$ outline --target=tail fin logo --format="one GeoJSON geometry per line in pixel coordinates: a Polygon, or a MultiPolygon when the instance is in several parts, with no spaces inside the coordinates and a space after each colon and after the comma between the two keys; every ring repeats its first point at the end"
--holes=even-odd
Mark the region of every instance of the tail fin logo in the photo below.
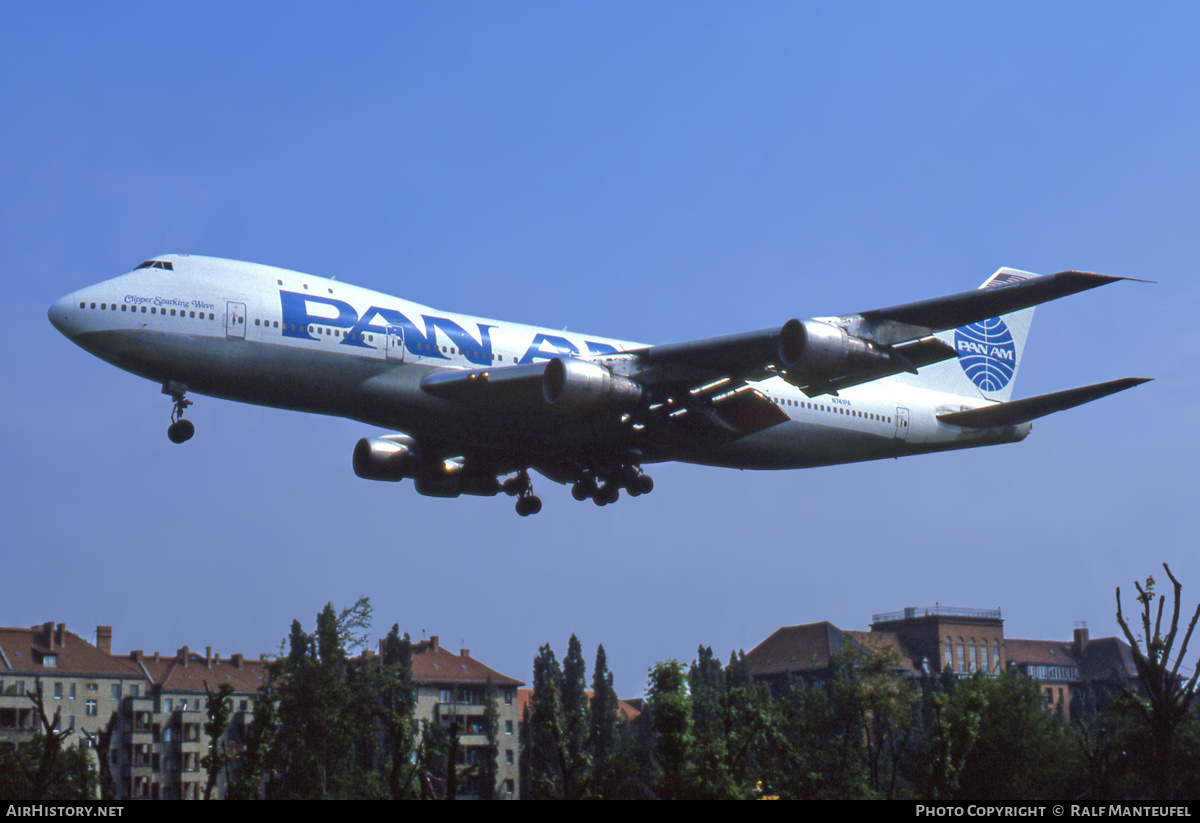
{"type": "Polygon", "coordinates": [[[955,331],[955,348],[958,354],[960,364],[968,378],[983,392],[998,392],[1010,383],[1016,370],[1016,349],[1014,340],[1006,324],[997,317],[959,328],[955,331]]]}

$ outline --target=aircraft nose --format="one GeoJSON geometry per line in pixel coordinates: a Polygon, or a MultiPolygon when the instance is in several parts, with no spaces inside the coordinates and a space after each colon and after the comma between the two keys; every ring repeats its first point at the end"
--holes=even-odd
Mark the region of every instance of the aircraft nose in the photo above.
{"type": "Polygon", "coordinates": [[[76,329],[73,319],[73,314],[76,302],[74,292],[61,298],[51,305],[48,311],[48,317],[53,326],[68,338],[72,337],[76,329]]]}

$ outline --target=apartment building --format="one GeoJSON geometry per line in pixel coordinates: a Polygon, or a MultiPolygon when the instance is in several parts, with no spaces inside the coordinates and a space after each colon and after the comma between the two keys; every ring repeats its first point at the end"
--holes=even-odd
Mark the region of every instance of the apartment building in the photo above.
{"type": "Polygon", "coordinates": [[[1069,721],[1084,684],[1100,685],[1137,678],[1130,645],[1116,637],[1090,639],[1086,626],[1078,623],[1071,641],[1006,639],[1000,609],[959,608],[936,605],[873,615],[869,631],[847,631],[825,622],[779,628],[746,655],[755,677],[770,683],[779,692],[793,676],[819,681],[829,674],[834,658],[852,645],[865,650],[885,646],[898,652],[897,676],[914,677],[947,673],[965,677],[980,672],[992,676],[1012,666],[1040,682],[1049,707],[1061,711],[1069,721]]]}
{"type": "MultiPolygon", "coordinates": [[[[498,789],[495,795],[500,799],[519,799],[519,711],[517,692],[523,682],[499,673],[472,658],[466,648],[456,654],[442,647],[437,635],[413,644],[413,678],[417,691],[416,718],[447,726],[453,722],[458,724],[460,745],[459,766],[465,773],[487,755],[488,749],[484,720],[487,681],[490,677],[497,693],[498,729],[498,789]]],[[[459,788],[458,796],[465,799],[480,796],[481,788],[473,778],[468,778],[459,788]]]]}

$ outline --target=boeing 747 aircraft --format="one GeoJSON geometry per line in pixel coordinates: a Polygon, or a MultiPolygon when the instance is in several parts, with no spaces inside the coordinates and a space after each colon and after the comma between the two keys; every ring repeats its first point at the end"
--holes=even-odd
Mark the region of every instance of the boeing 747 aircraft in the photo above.
{"type": "Polygon", "coordinates": [[[250,263],[187,255],[163,255],[124,274],[60,298],[48,311],[52,324],[80,347],[114,365],[160,384],[174,402],[168,436],[177,444],[193,437],[187,392],[279,408],[341,416],[398,433],[360,439],[352,452],[353,469],[360,478],[393,481],[411,477],[419,494],[444,497],[512,495],[522,517],[540,511],[528,470],[571,485],[573,497],[603,505],[653,490],[644,465],[671,460],[745,469],[786,469],[828,465],[1019,441],[1029,434],[1031,420],[1144,383],[1144,378],[1129,378],[1013,401],[1010,397],[1035,305],[1125,278],[1071,271],[1042,276],[1003,267],[977,290],[849,315],[791,320],[765,330],[666,345],[651,345],[453,314],[326,278],[250,263]]]}

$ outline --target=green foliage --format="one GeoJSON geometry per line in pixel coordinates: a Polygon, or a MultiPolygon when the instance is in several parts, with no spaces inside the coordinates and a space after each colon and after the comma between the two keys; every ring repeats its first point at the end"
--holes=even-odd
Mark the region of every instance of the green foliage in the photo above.
{"type": "Polygon", "coordinates": [[[1200,616],[1200,605],[1191,620],[1177,652],[1175,646],[1180,626],[1182,587],[1164,562],[1164,568],[1173,586],[1173,607],[1167,632],[1162,631],[1165,596],[1159,596],[1156,615],[1151,623],[1155,596],[1155,580],[1148,576],[1144,586],[1135,582],[1141,609],[1142,635],[1135,637],[1122,614],[1120,588],[1116,590],[1117,620],[1131,647],[1141,686],[1141,694],[1130,693],[1127,706],[1148,733],[1152,744],[1151,765],[1154,796],[1162,802],[1173,798],[1176,791],[1174,770],[1176,755],[1176,736],[1180,728],[1191,719],[1189,711],[1200,673],[1200,667],[1194,667],[1190,679],[1180,674],[1189,643],[1200,616]]]}
{"type": "Polygon", "coordinates": [[[1048,711],[1042,688],[1032,678],[1011,667],[992,679],[979,674],[967,681],[959,681],[959,687],[978,690],[983,696],[978,731],[973,745],[968,752],[959,777],[958,797],[964,799],[996,800],[1009,799],[1035,800],[1078,795],[1084,788],[1078,777],[1082,771],[1079,749],[1060,713],[1048,711]]]}
{"type": "Polygon", "coordinates": [[[499,769],[498,760],[500,750],[499,741],[499,732],[500,724],[498,707],[499,693],[492,678],[489,674],[485,688],[485,710],[483,718],[484,735],[487,741],[486,755],[477,768],[476,782],[479,788],[478,794],[481,800],[495,800],[496,796],[499,769]]]}
{"type": "Polygon", "coordinates": [[[95,755],[81,738],[75,745],[62,747],[40,732],[27,743],[14,748],[6,746],[0,749],[0,800],[81,801],[96,799],[99,786],[95,755]],[[55,747],[48,771],[43,771],[47,762],[48,745],[55,747]]]}
{"type": "Polygon", "coordinates": [[[698,650],[698,657],[688,671],[688,686],[691,702],[693,747],[692,752],[693,772],[689,777],[689,785],[686,791],[687,796],[697,799],[725,799],[737,797],[738,793],[728,769],[728,731],[726,727],[726,686],[724,669],[713,655],[711,648],[702,646],[698,650]]]}
{"type": "Polygon", "coordinates": [[[392,799],[405,799],[417,796],[416,773],[413,750],[416,728],[414,717],[417,701],[412,672],[413,649],[409,634],[400,635],[398,624],[394,624],[384,642],[382,664],[376,685],[378,694],[379,716],[383,739],[383,756],[386,760],[388,792],[392,799]]]}
{"type": "Polygon", "coordinates": [[[337,614],[330,603],[318,614],[314,635],[305,634],[298,621],[293,621],[287,657],[276,665],[274,676],[277,684],[279,728],[272,742],[269,761],[277,777],[271,784],[271,797],[305,799],[379,798],[388,796],[389,784],[379,773],[379,706],[382,701],[380,679],[368,658],[351,665],[348,644],[363,645],[370,622],[371,608],[367,598],[360,598],[354,606],[337,614]]]}
{"type": "Polygon", "coordinates": [[[274,737],[278,728],[278,698],[268,681],[252,698],[253,717],[246,730],[240,767],[226,794],[228,799],[244,800],[261,799],[263,791],[264,772],[274,737]]]}
{"type": "Polygon", "coordinates": [[[958,680],[950,677],[943,678],[941,683],[926,692],[924,702],[928,728],[928,746],[924,767],[924,799],[945,801],[954,798],[958,791],[962,770],[978,736],[987,699],[982,686],[984,678],[980,676],[958,680]]]}
{"type": "Polygon", "coordinates": [[[205,799],[211,799],[222,772],[226,770],[228,786],[228,768],[231,758],[222,745],[222,740],[229,728],[232,711],[231,697],[234,691],[232,684],[223,682],[214,693],[205,681],[207,722],[203,725],[209,740],[208,754],[201,758],[201,764],[207,772],[205,799]]]}
{"type": "Polygon", "coordinates": [[[686,771],[693,745],[691,702],[686,690],[686,679],[684,666],[673,659],[656,665],[649,672],[648,706],[654,733],[654,755],[661,774],[658,783],[658,795],[665,799],[684,798],[690,793],[686,771]]]}

